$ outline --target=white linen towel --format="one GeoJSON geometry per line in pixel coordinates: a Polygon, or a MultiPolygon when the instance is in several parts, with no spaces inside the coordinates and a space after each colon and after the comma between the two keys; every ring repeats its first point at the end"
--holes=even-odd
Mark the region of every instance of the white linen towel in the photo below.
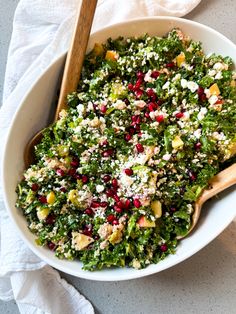
{"type": "MultiPolygon", "coordinates": [[[[21,0],[16,10],[13,25],[13,32],[9,50],[4,89],[3,104],[0,113],[0,128],[1,149],[7,132],[9,124],[18,106],[27,92],[37,79],[56,58],[67,50],[73,29],[74,17],[79,0],[21,0]]],[[[94,312],[92,305],[73,287],[60,277],[59,273],[31,252],[29,248],[20,239],[5,210],[2,200],[0,206],[0,237],[1,241],[0,250],[0,298],[6,301],[15,299],[21,313],[49,314],[82,313],[90,314],[94,312]]],[[[99,0],[92,30],[94,31],[102,27],[136,17],[161,15],[182,16],[188,13],[201,1],[199,0],[99,0]]]]}

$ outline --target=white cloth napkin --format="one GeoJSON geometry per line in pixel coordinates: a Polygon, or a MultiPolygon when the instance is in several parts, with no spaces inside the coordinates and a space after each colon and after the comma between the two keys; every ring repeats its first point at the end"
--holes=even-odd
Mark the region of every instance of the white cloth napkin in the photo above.
{"type": "MultiPolygon", "coordinates": [[[[67,50],[73,29],[74,17],[79,0],[21,0],[16,10],[13,25],[13,32],[9,50],[4,89],[3,104],[0,113],[0,147],[2,148],[10,122],[16,109],[20,104],[24,96],[40,75],[57,57],[67,50]]],[[[17,232],[9,219],[2,202],[0,202],[0,237],[1,241],[0,248],[0,298],[6,301],[15,299],[21,313],[39,314],[46,313],[50,314],[81,313],[89,314],[94,312],[92,305],[79,292],[60,277],[59,273],[31,252],[18,236],[17,232]]],[[[93,26],[93,31],[105,26],[129,19],[144,16],[168,15],[175,16],[182,16],[188,13],[201,1],[199,0],[99,0],[93,26]]]]}

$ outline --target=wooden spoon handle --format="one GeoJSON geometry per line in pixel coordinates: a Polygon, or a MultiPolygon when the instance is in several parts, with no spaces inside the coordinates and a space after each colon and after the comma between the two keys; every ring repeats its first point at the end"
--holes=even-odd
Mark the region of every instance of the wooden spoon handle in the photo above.
{"type": "Polygon", "coordinates": [[[80,77],[81,72],[88,41],[92,24],[97,2],[97,0],[81,0],[77,18],[75,28],[72,39],[70,48],[69,48],[66,60],[60,92],[59,99],[55,115],[55,121],[58,119],[60,110],[67,108],[66,98],[69,93],[76,91],[80,77]]]}
{"type": "Polygon", "coordinates": [[[233,185],[236,184],[236,163],[234,163],[234,164],[224,170],[220,172],[210,180],[209,184],[210,188],[203,191],[202,195],[200,196],[199,201],[201,201],[201,203],[203,203],[207,200],[224,190],[233,185]]]}

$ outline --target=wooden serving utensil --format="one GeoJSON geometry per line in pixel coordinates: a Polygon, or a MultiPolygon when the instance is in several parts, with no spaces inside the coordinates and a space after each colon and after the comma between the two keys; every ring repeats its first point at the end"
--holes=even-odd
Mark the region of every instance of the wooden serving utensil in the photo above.
{"type": "Polygon", "coordinates": [[[189,230],[188,229],[188,233],[183,236],[178,236],[177,239],[181,239],[189,235],[192,231],[196,225],[200,216],[201,210],[203,205],[206,201],[214,196],[219,193],[235,184],[236,184],[236,163],[234,163],[234,164],[220,172],[209,181],[209,188],[204,190],[200,196],[195,203],[194,208],[194,212],[192,218],[192,224],[189,230]]]}
{"type": "MultiPolygon", "coordinates": [[[[89,37],[93,20],[94,15],[97,3],[97,0],[81,0],[76,21],[75,29],[72,38],[71,44],[69,49],[67,55],[62,81],[59,98],[55,114],[54,121],[57,121],[59,117],[59,114],[62,109],[66,109],[67,105],[66,98],[69,93],[76,91],[80,77],[81,72],[86,51],[89,37]]],[[[29,141],[25,148],[24,155],[24,160],[26,169],[32,164],[34,160],[34,147],[39,143],[42,138],[42,134],[43,130],[41,130],[29,141]]]]}

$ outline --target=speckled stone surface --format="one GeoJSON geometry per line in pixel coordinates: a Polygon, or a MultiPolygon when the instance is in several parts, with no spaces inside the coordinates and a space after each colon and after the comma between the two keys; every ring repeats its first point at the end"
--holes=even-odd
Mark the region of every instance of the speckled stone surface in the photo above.
{"type": "MultiPolygon", "coordinates": [[[[212,313],[216,314],[225,313],[230,314],[236,313],[236,300],[235,296],[236,288],[236,222],[233,222],[221,235],[210,244],[192,257],[178,265],[170,269],[157,274],[144,278],[130,281],[109,283],[105,282],[88,281],[83,279],[79,279],[62,273],[62,276],[75,286],[78,290],[90,300],[94,306],[97,314],[157,314],[169,314],[212,313]]],[[[202,23],[214,28],[222,33],[236,43],[236,0],[202,0],[201,4],[193,11],[185,17],[202,23]]],[[[0,62],[0,95],[1,90],[7,53],[7,48],[11,32],[13,12],[18,1],[16,0],[1,1],[0,12],[0,31],[1,35],[0,44],[1,57],[0,62]]],[[[5,314],[9,313],[14,314],[19,313],[16,305],[13,301],[5,303],[0,301],[0,313],[5,314]]]]}

